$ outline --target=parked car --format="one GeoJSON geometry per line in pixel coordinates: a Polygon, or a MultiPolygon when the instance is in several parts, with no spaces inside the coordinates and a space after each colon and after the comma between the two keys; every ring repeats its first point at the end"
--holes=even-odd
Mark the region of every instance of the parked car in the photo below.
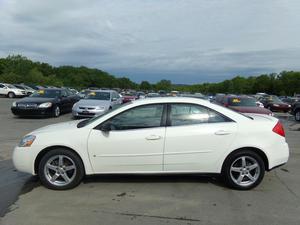
{"type": "Polygon", "coordinates": [[[32,94],[35,90],[32,88],[22,84],[14,84],[14,86],[20,89],[25,91],[26,92],[26,96],[28,96],[32,94]]]}
{"type": "Polygon", "coordinates": [[[283,127],[277,118],[265,115],[254,115],[250,118],[231,110],[201,99],[177,97],[179,98],[157,98],[138,100],[122,106],[103,115],[86,120],[61,123],[48,126],[34,131],[24,136],[13,152],[13,161],[16,168],[20,171],[38,175],[42,184],[51,189],[68,189],[77,186],[85,175],[119,173],[140,174],[149,173],[160,174],[179,173],[220,174],[230,187],[243,190],[251,189],[258,185],[263,179],[265,172],[286,163],[289,156],[289,149],[286,141],[283,127]]]}
{"type": "Polygon", "coordinates": [[[87,96],[79,101],[73,106],[72,113],[74,118],[83,117],[92,117],[104,114],[105,113],[109,110],[111,110],[114,106],[122,104],[122,100],[117,92],[113,90],[97,90],[93,91],[90,91],[87,96]]]}
{"type": "Polygon", "coordinates": [[[78,101],[78,97],[77,99],[76,96],[68,94],[68,92],[64,89],[57,88],[53,89],[43,89],[35,91],[32,95],[19,100],[14,102],[11,107],[11,110],[14,115],[21,116],[49,116],[58,117],[62,113],[72,112],[71,111],[74,103],[78,101]]]}
{"type": "Polygon", "coordinates": [[[300,101],[300,98],[294,97],[284,97],[280,99],[285,103],[292,105],[295,104],[295,103],[300,101]]]}
{"type": "Polygon", "coordinates": [[[298,121],[300,121],[300,102],[298,101],[299,102],[295,102],[292,107],[291,114],[295,116],[295,120],[298,121]]]}
{"type": "Polygon", "coordinates": [[[123,96],[122,99],[122,103],[125,103],[133,101],[137,99],[137,95],[136,97],[135,93],[125,93],[121,96],[123,96]]]}
{"type": "Polygon", "coordinates": [[[155,93],[151,92],[153,93],[148,93],[146,97],[149,98],[160,97],[160,94],[159,93],[155,93]]]}
{"type": "Polygon", "coordinates": [[[234,96],[230,95],[232,96],[224,96],[224,99],[223,97],[222,102],[224,106],[241,113],[253,113],[258,114],[273,115],[272,111],[268,110],[268,109],[257,106],[257,100],[254,98],[246,96],[234,96]]]}
{"type": "Polygon", "coordinates": [[[23,97],[27,95],[26,94],[25,90],[23,90],[14,86],[14,85],[4,83],[0,83],[0,95],[5,96],[11,98],[19,97],[23,97]]]}
{"type": "Polygon", "coordinates": [[[285,112],[285,113],[290,111],[291,109],[291,105],[283,102],[276,96],[274,95],[268,95],[270,96],[266,96],[259,99],[259,101],[263,103],[265,108],[266,108],[272,111],[273,112],[285,112]]]}

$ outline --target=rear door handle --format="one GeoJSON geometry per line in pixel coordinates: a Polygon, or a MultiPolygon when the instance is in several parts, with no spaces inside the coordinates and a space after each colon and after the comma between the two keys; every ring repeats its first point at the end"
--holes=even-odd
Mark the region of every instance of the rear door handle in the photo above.
{"type": "Polygon", "coordinates": [[[218,130],[220,131],[216,131],[215,134],[216,135],[228,135],[232,133],[230,131],[222,130],[218,130]]]}
{"type": "Polygon", "coordinates": [[[158,140],[162,138],[161,136],[157,135],[151,135],[147,137],[146,136],[146,140],[158,140]]]}

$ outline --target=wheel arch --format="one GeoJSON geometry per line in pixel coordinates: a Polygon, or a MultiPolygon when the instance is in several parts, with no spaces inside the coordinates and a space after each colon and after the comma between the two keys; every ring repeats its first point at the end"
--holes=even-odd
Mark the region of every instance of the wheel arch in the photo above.
{"type": "Polygon", "coordinates": [[[262,159],[264,163],[265,169],[267,171],[269,171],[269,161],[267,155],[266,156],[265,152],[258,148],[254,147],[243,147],[232,151],[232,153],[231,151],[224,160],[222,164],[221,172],[222,170],[223,172],[224,165],[226,161],[231,155],[236,153],[237,152],[244,150],[249,150],[254,152],[258,154],[262,159]]]}
{"type": "Polygon", "coordinates": [[[37,174],[38,174],[38,170],[39,164],[41,160],[44,155],[52,150],[59,149],[57,148],[64,149],[71,151],[79,157],[81,161],[84,168],[84,172],[86,175],[86,167],[84,162],[82,158],[78,152],[71,148],[66,146],[60,145],[56,145],[54,146],[50,146],[45,148],[41,151],[39,153],[35,159],[34,164],[34,173],[37,174]]]}

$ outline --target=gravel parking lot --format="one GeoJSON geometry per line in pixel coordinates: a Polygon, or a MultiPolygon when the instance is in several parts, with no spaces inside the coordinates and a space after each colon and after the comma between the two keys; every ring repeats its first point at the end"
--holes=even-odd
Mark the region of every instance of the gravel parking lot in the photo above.
{"type": "Polygon", "coordinates": [[[290,117],[284,114],[278,115],[284,123],[286,130],[286,134],[291,153],[288,164],[266,174],[265,178],[261,185],[250,191],[237,191],[229,189],[216,179],[198,176],[127,176],[123,175],[105,176],[92,176],[85,179],[83,183],[73,190],[63,191],[55,191],[49,190],[40,185],[38,180],[32,176],[15,171],[11,161],[12,149],[25,134],[35,129],[46,125],[63,121],[71,120],[71,114],[67,114],[57,118],[46,118],[42,119],[32,118],[15,118],[10,111],[10,106],[13,100],[0,97],[0,119],[1,123],[0,136],[0,224],[12,225],[17,224],[40,225],[73,224],[156,224],[252,224],[300,224],[300,136],[299,125],[290,117]]]}

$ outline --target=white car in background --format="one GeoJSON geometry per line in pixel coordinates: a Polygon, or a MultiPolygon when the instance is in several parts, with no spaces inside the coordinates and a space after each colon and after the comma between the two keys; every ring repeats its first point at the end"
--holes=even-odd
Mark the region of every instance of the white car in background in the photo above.
{"type": "Polygon", "coordinates": [[[247,190],[255,187],[262,181],[265,172],[286,163],[289,156],[289,149],[285,139],[284,129],[278,119],[267,115],[256,115],[246,116],[199,98],[177,98],[153,98],[134,101],[124,105],[101,116],[86,120],[61,123],[44,127],[27,134],[14,150],[13,161],[16,168],[20,171],[38,175],[43,185],[52,189],[67,189],[72,188],[79,184],[85,175],[98,174],[149,174],[200,173],[220,174],[229,186],[236,189],[247,190]]]}
{"type": "Polygon", "coordinates": [[[10,84],[2,83],[0,83],[0,95],[2,95],[6,96],[10,98],[19,97],[23,97],[27,95],[26,91],[18,88],[10,84]]]}

